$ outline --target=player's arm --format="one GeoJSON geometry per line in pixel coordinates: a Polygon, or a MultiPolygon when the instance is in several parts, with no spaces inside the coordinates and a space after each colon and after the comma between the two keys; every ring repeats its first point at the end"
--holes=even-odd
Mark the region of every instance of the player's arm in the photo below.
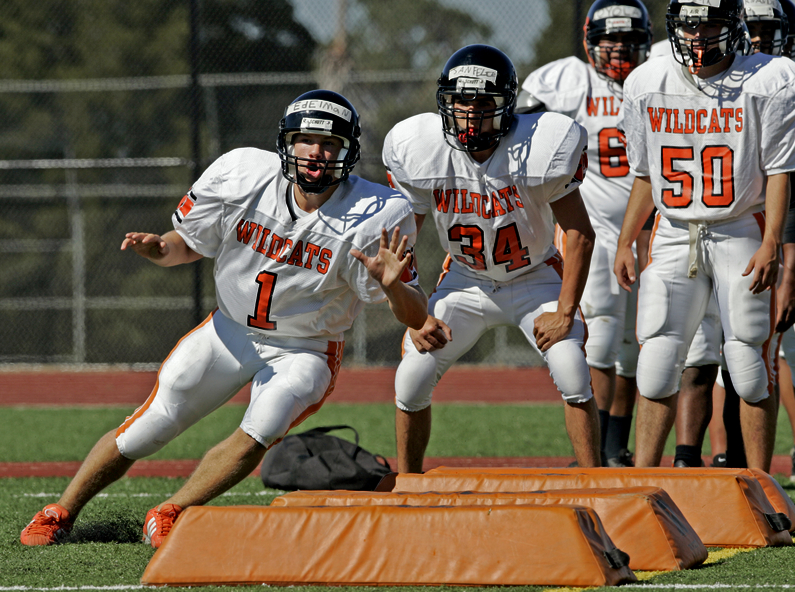
{"type": "Polygon", "coordinates": [[[645,223],[653,211],[654,207],[650,177],[644,176],[635,178],[628,203],[617,245],[616,259],[614,265],[614,272],[621,287],[629,292],[636,280],[635,267],[635,257],[632,251],[632,246],[638,238],[645,223]]]}
{"type": "Polygon", "coordinates": [[[372,278],[378,281],[387,298],[390,308],[397,320],[411,328],[419,329],[423,326],[427,317],[427,297],[419,286],[413,286],[405,283],[400,279],[411,263],[411,255],[407,254],[408,236],[400,237],[400,228],[395,228],[390,239],[386,229],[382,229],[379,250],[375,257],[368,257],[356,249],[351,249],[350,254],[363,264],[372,278]]]}
{"type": "Polygon", "coordinates": [[[778,275],[779,256],[786,213],[789,207],[789,173],[782,173],[768,176],[766,180],[765,221],[765,227],[761,246],[752,257],[742,275],[747,276],[753,273],[750,289],[756,295],[776,285],[778,275]]]}
{"type": "MultiPolygon", "coordinates": [[[[443,348],[447,342],[452,340],[452,333],[450,328],[441,320],[428,314],[422,327],[418,329],[410,327],[409,332],[410,337],[415,347],[421,354],[443,348]]],[[[418,236],[424,222],[425,214],[414,214],[414,217],[418,236]]]]}
{"type": "Polygon", "coordinates": [[[120,250],[125,250],[129,248],[141,256],[162,267],[168,267],[196,261],[202,258],[202,255],[192,250],[178,233],[172,230],[161,236],[151,233],[131,232],[126,234],[120,250]]]}
{"type": "Polygon", "coordinates": [[[792,180],[790,174],[790,198],[783,238],[782,250],[783,254],[783,265],[782,278],[777,291],[777,315],[775,331],[783,332],[790,328],[795,322],[795,201],[792,194],[792,180]]]}
{"type": "Polygon", "coordinates": [[[592,253],[594,248],[595,234],[578,189],[549,204],[558,224],[566,235],[566,260],[563,270],[562,283],[556,312],[541,313],[535,320],[534,333],[537,344],[541,351],[545,351],[568,335],[573,327],[576,315],[587,278],[592,253]]]}

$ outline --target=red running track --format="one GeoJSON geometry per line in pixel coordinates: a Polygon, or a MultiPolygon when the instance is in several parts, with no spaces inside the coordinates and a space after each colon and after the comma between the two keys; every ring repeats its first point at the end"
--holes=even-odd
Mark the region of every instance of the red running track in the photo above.
{"type": "MultiPolygon", "coordinates": [[[[146,399],[156,383],[156,373],[112,370],[82,371],[12,371],[0,371],[0,406],[138,406],[146,399]]],[[[545,403],[563,403],[546,368],[527,368],[459,366],[447,372],[434,391],[434,402],[545,403]]],[[[394,368],[345,368],[341,370],[331,402],[350,403],[392,402],[394,395],[394,368]]],[[[562,457],[471,458],[465,457],[426,458],[424,470],[440,466],[493,466],[566,467],[574,458],[562,457]]],[[[74,476],[80,462],[42,462],[38,463],[0,463],[0,477],[47,476],[74,476]]],[[[188,476],[196,466],[198,460],[154,461],[143,460],[136,463],[127,475],[178,477],[188,476]]],[[[791,468],[789,456],[776,456],[770,472],[788,474],[791,468]]],[[[229,404],[247,404],[250,388],[245,387],[231,400],[229,404]]],[[[672,459],[663,458],[663,466],[671,465],[672,459]]],[[[395,459],[390,459],[391,466],[395,466],[395,459]]]]}
{"type": "MultiPolygon", "coordinates": [[[[138,406],[148,397],[156,382],[156,372],[112,371],[62,371],[58,372],[12,371],[0,371],[0,406],[52,406],[67,405],[138,406]]],[[[459,366],[447,372],[434,391],[434,402],[489,402],[500,403],[533,402],[562,402],[546,368],[468,367],[459,366]]],[[[340,372],[330,401],[352,403],[392,402],[394,397],[394,382],[395,368],[344,368],[340,372]]],[[[232,403],[244,404],[248,401],[249,389],[248,385],[232,399],[232,403]]]]}

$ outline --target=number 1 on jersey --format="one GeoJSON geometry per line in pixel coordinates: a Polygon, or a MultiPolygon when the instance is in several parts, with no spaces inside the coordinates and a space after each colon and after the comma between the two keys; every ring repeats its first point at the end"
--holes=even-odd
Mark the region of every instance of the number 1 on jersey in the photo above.
{"type": "Polygon", "coordinates": [[[248,326],[264,330],[275,330],[277,325],[275,321],[270,321],[269,316],[273,292],[278,274],[263,271],[257,275],[256,282],[259,286],[254,316],[248,316],[248,326]]]}

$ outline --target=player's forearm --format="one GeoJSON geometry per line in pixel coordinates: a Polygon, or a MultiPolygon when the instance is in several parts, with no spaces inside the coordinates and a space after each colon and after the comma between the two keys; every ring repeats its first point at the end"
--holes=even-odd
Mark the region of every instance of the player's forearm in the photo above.
{"type": "Polygon", "coordinates": [[[763,241],[774,246],[777,251],[782,242],[784,225],[789,207],[790,197],[789,174],[778,174],[767,177],[765,208],[765,229],[763,241]]]}
{"type": "Polygon", "coordinates": [[[428,316],[428,303],[426,295],[421,288],[410,286],[402,282],[397,282],[393,287],[383,287],[391,310],[397,320],[407,326],[413,329],[418,330],[423,327],[428,316]]]}
{"type": "Polygon", "coordinates": [[[595,240],[593,233],[584,233],[575,229],[571,229],[566,232],[566,255],[560,295],[558,301],[558,310],[572,320],[575,316],[582,296],[587,279],[595,240]]]}
{"type": "Polygon", "coordinates": [[[167,244],[167,254],[163,257],[159,259],[149,259],[154,263],[163,267],[169,267],[192,262],[203,257],[188,247],[183,238],[177,232],[172,230],[161,237],[167,244]]]}
{"type": "Polygon", "coordinates": [[[652,212],[654,208],[651,185],[649,177],[636,177],[632,188],[618,241],[618,248],[630,247],[634,244],[641,232],[644,224],[652,212]]]}

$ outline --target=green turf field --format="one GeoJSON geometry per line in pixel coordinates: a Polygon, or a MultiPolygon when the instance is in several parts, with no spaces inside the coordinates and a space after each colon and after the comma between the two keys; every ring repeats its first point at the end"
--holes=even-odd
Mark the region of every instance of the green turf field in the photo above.
{"type": "MultiPolygon", "coordinates": [[[[31,516],[45,504],[55,501],[69,480],[62,478],[0,479],[0,591],[92,589],[111,590],[135,589],[154,550],[138,542],[145,512],[182,485],[182,479],[146,478],[124,478],[90,503],[82,513],[67,544],[44,548],[25,548],[18,543],[19,533],[31,516]]],[[[434,429],[428,456],[567,456],[572,453],[563,429],[562,406],[530,406],[438,405],[434,411],[434,429]]],[[[80,460],[100,435],[119,424],[130,409],[39,409],[5,408],[0,411],[0,461],[80,460]]],[[[664,574],[639,574],[644,580],[627,588],[696,590],[717,589],[795,589],[795,546],[746,552],[713,553],[709,564],[698,569],[664,574]]],[[[386,456],[394,456],[393,409],[391,405],[327,405],[297,431],[318,425],[348,423],[360,430],[362,446],[386,456]]],[[[226,406],[177,439],[154,458],[167,459],[196,458],[236,427],[244,408],[226,406]]],[[[264,491],[258,479],[249,478],[212,503],[220,505],[268,504],[278,492],[264,491]]],[[[780,428],[776,454],[787,454],[792,440],[788,428],[780,428]]],[[[795,498],[795,489],[787,480],[785,488],[795,498]]],[[[207,590],[236,590],[208,586],[207,590]]],[[[314,592],[321,588],[306,588],[314,592]]]]}

